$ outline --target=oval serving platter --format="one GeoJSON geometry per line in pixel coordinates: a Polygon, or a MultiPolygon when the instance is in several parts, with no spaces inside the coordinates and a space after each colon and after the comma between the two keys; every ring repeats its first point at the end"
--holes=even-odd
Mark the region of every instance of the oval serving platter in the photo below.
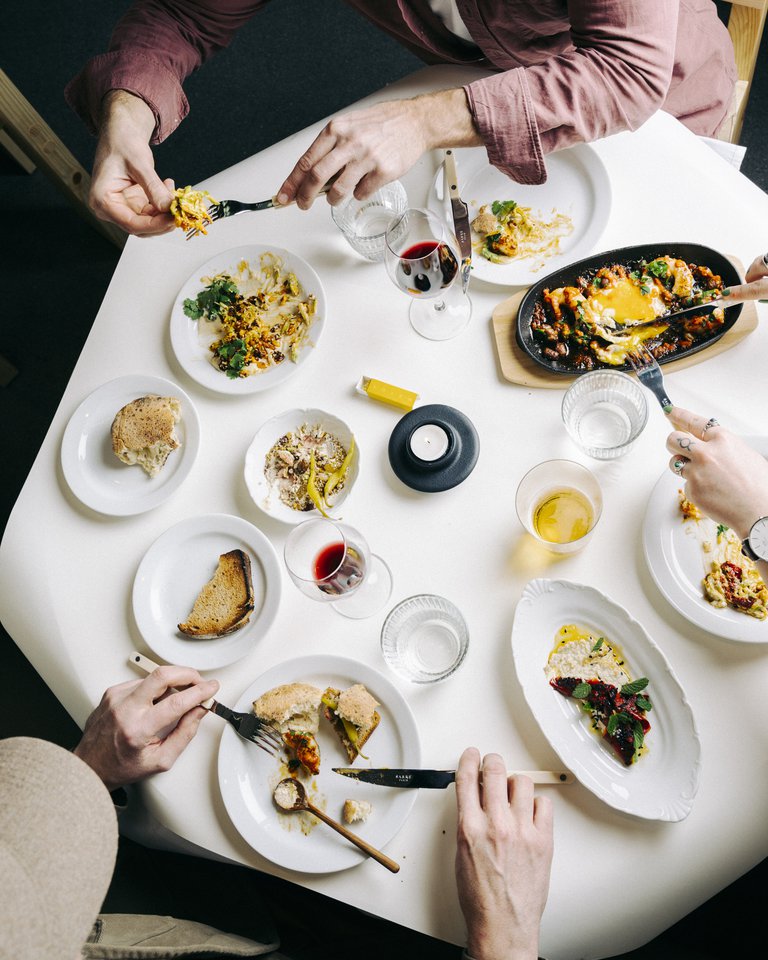
{"type": "MultiPolygon", "coordinates": [[[[578,376],[588,371],[574,369],[566,364],[545,357],[531,330],[534,308],[545,290],[574,284],[578,277],[615,263],[630,265],[640,260],[650,261],[660,256],[668,256],[707,267],[722,278],[725,287],[736,285],[742,282],[737,269],[725,255],[707,246],[690,242],[669,242],[628,246],[596,254],[573,263],[550,274],[530,287],[520,303],[517,314],[516,339],[523,352],[539,365],[552,372],[566,376],[578,376]]],[[[724,324],[715,334],[689,348],[661,358],[658,363],[663,364],[689,356],[706,348],[721,338],[738,320],[742,307],[741,303],[726,310],[724,324]]],[[[598,362],[593,369],[632,370],[628,363],[613,366],[598,362]]]]}
{"type": "Polygon", "coordinates": [[[697,789],[701,760],[701,744],[694,715],[680,682],[663,653],[643,627],[627,610],[593,587],[565,580],[534,579],[527,584],[515,611],[511,642],[515,668],[526,700],[540,728],[558,756],[584,786],[611,807],[635,817],[671,822],[683,820],[690,813],[697,789]],[[627,767],[590,727],[590,719],[573,700],[562,696],[551,687],[545,675],[545,667],[558,630],[570,622],[615,642],[624,654],[631,678],[649,678],[648,694],[654,706],[648,718],[652,726],[647,738],[647,753],[627,767]]]}

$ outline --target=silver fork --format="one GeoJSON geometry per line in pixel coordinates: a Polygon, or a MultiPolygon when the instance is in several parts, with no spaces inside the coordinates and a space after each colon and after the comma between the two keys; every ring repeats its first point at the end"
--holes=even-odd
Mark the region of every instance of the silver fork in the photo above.
{"type": "Polygon", "coordinates": [[[627,359],[641,383],[656,396],[663,410],[666,414],[672,409],[673,405],[666,393],[662,372],[658,363],[648,348],[641,344],[636,351],[627,353],[627,359]]]}
{"type": "MultiPolygon", "coordinates": [[[[250,211],[256,211],[292,205],[295,201],[288,204],[280,204],[276,195],[269,199],[252,203],[234,200],[225,200],[216,202],[207,209],[211,222],[234,216],[240,213],[250,211]]],[[[186,232],[186,240],[190,240],[199,233],[198,228],[192,228],[186,232]]],[[[321,189],[320,194],[327,194],[333,184],[335,177],[321,189]]]]}
{"type": "MultiPolygon", "coordinates": [[[[254,744],[273,756],[277,756],[277,752],[283,745],[283,741],[279,731],[270,724],[261,720],[252,713],[245,713],[231,710],[211,697],[200,705],[206,709],[224,719],[233,726],[240,737],[254,744]]],[[[159,665],[140,653],[134,651],[130,657],[130,662],[148,674],[152,673],[159,665]]]]}

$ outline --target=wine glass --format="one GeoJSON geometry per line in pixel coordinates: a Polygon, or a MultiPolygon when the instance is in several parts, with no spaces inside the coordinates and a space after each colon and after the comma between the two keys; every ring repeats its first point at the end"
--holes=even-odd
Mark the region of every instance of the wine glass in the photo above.
{"type": "Polygon", "coordinates": [[[459,272],[460,255],[456,239],[439,216],[425,209],[409,209],[390,223],[385,236],[385,263],[390,277],[396,285],[413,298],[409,313],[411,324],[420,335],[432,340],[445,340],[453,337],[465,327],[471,317],[471,304],[468,297],[453,283],[459,272]]]}
{"type": "Polygon", "coordinates": [[[376,613],[388,601],[392,588],[392,577],[386,563],[379,557],[371,553],[365,538],[355,529],[347,524],[320,518],[312,518],[294,527],[286,542],[284,556],[289,575],[298,588],[311,599],[323,602],[331,602],[336,612],[353,619],[363,619],[376,613]]]}

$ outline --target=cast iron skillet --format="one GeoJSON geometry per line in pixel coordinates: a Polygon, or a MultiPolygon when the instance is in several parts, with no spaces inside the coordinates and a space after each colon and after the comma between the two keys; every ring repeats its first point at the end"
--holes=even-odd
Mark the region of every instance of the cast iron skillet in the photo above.
{"type": "MultiPolygon", "coordinates": [[[[627,265],[639,260],[650,261],[661,256],[669,256],[699,265],[706,266],[722,278],[724,288],[742,283],[737,270],[723,254],[703,245],[687,242],[669,242],[629,246],[591,256],[569,265],[545,277],[529,288],[520,304],[517,317],[516,338],[522,350],[537,363],[552,372],[572,376],[576,376],[588,371],[576,370],[564,363],[545,357],[543,353],[544,345],[532,337],[531,326],[534,306],[541,297],[545,288],[553,289],[574,284],[579,276],[615,263],[627,265]]],[[[693,347],[663,357],[659,362],[663,364],[702,350],[717,340],[734,325],[741,311],[742,303],[727,309],[723,326],[710,337],[697,343],[693,347]]],[[[595,369],[631,370],[628,364],[612,366],[597,361],[595,369]]]]}

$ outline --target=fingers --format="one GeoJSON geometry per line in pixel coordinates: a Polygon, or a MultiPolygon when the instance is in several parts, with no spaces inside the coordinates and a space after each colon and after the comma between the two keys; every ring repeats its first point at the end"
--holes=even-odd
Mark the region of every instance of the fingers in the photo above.
{"type": "Polygon", "coordinates": [[[197,733],[201,721],[207,711],[202,708],[197,707],[185,713],[174,728],[157,748],[154,755],[157,766],[160,770],[168,770],[179,756],[186,748],[197,733]]]}
{"type": "Polygon", "coordinates": [[[670,458],[668,466],[671,471],[678,476],[684,479],[684,472],[685,468],[690,462],[689,457],[674,455],[670,458]]]}
{"type": "Polygon", "coordinates": [[[533,812],[534,796],[534,783],[529,777],[522,775],[514,775],[508,778],[508,789],[509,803],[513,813],[523,820],[530,820],[533,812]]]}
{"type": "Polygon", "coordinates": [[[328,180],[345,165],[336,161],[323,162],[335,146],[335,139],[326,127],[299,159],[278,192],[278,203],[285,204],[295,201],[300,208],[307,209],[328,180]]]}
{"type": "Polygon", "coordinates": [[[509,811],[509,798],[506,765],[500,755],[492,753],[484,757],[482,767],[482,805],[487,814],[492,817],[503,815],[509,811]]]}
{"type": "Polygon", "coordinates": [[[697,456],[700,451],[701,445],[704,441],[697,439],[689,433],[678,431],[674,431],[668,435],[666,442],[666,447],[669,452],[679,458],[683,458],[692,459],[697,456]]]}
{"type": "Polygon", "coordinates": [[[152,717],[155,730],[159,730],[178,721],[187,713],[214,695],[220,686],[216,680],[208,680],[181,690],[176,690],[154,704],[152,711],[152,717]]]}
{"type": "Polygon", "coordinates": [[[677,429],[695,437],[703,440],[706,428],[710,418],[705,417],[694,413],[684,408],[674,406],[668,414],[669,419],[677,429]]]}
{"type": "Polygon", "coordinates": [[[740,302],[752,300],[759,300],[768,298],[768,276],[763,276],[759,279],[755,279],[751,282],[744,284],[730,287],[724,290],[721,295],[721,299],[731,302],[740,302]]]}
{"type": "Polygon", "coordinates": [[[551,799],[547,797],[536,796],[533,802],[533,815],[534,825],[543,833],[551,837],[553,831],[554,813],[553,805],[551,799]]]}
{"type": "Polygon", "coordinates": [[[175,687],[183,687],[203,683],[203,678],[196,669],[187,667],[171,665],[164,665],[156,668],[149,675],[139,682],[135,692],[135,697],[143,700],[147,704],[151,704],[170,688],[175,687]]]}
{"type": "Polygon", "coordinates": [[[458,764],[455,784],[457,799],[457,805],[460,812],[473,812],[480,809],[479,775],[480,765],[480,753],[476,748],[471,747],[464,750],[458,764]]]}
{"type": "Polygon", "coordinates": [[[745,276],[747,283],[768,275],[768,254],[756,257],[748,269],[745,276]]]}

